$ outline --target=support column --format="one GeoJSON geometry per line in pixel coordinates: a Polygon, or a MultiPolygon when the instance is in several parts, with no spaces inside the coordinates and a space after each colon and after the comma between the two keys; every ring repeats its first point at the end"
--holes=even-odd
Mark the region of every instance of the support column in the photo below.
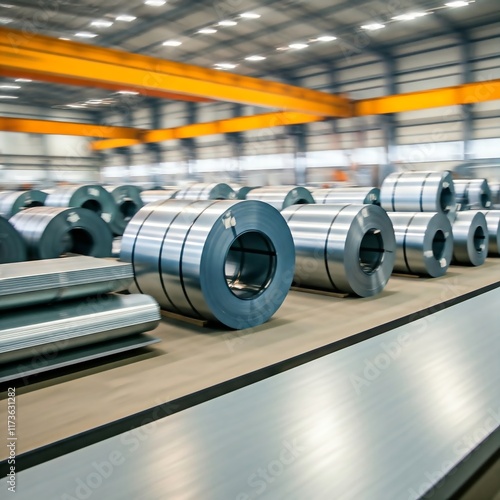
{"type": "MultiPolygon", "coordinates": [[[[194,165],[197,159],[197,146],[195,138],[186,138],[180,140],[181,146],[186,167],[186,172],[188,177],[192,177],[195,173],[194,169],[194,165]]],[[[186,102],[186,108],[187,124],[192,124],[197,123],[197,114],[198,109],[196,103],[192,102],[186,102]]]]}
{"type": "MultiPolygon", "coordinates": [[[[463,125],[462,134],[464,145],[464,160],[467,161],[471,159],[472,153],[472,146],[474,123],[474,104],[464,104],[462,108],[463,125]]],[[[461,81],[462,84],[473,82],[472,61],[472,50],[470,40],[468,35],[466,32],[462,32],[460,38],[461,70],[462,68],[461,81]]]]}
{"type": "MultiPolygon", "coordinates": [[[[241,182],[242,179],[240,166],[241,164],[241,159],[245,154],[245,136],[243,132],[236,132],[232,133],[226,133],[225,136],[226,140],[231,147],[232,155],[235,161],[235,169],[230,172],[232,178],[231,180],[237,183],[241,182]]],[[[234,104],[232,112],[232,117],[235,118],[242,116],[243,105],[238,104],[234,104]]]]}
{"type": "Polygon", "coordinates": [[[296,185],[305,185],[307,182],[307,129],[305,123],[288,127],[289,133],[292,137],[294,144],[294,159],[295,181],[296,185]]]}

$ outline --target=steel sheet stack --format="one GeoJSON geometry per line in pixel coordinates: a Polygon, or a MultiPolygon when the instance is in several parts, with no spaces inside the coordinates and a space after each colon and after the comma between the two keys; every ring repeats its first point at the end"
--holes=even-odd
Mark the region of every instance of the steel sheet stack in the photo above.
{"type": "Polygon", "coordinates": [[[131,219],[140,209],[144,204],[141,198],[141,190],[139,187],[132,185],[122,185],[120,186],[110,186],[106,187],[107,191],[112,195],[118,210],[115,224],[113,226],[114,234],[118,236],[122,235],[128,223],[131,219]]]}
{"type": "Polygon", "coordinates": [[[453,257],[453,263],[477,266],[483,265],[488,254],[488,230],[486,218],[482,212],[475,211],[459,212],[453,225],[454,248],[453,257]]]}
{"type": "Polygon", "coordinates": [[[179,190],[177,189],[170,189],[166,190],[160,189],[158,190],[150,190],[142,191],[140,195],[142,201],[144,205],[158,201],[166,200],[170,199],[175,198],[175,196],[179,190]]]}
{"type": "Polygon", "coordinates": [[[491,256],[500,256],[500,210],[493,210],[491,211],[481,211],[485,216],[487,224],[488,232],[488,254],[491,256]]]}
{"type": "Polygon", "coordinates": [[[41,206],[44,206],[47,196],[47,194],[41,191],[35,190],[30,190],[28,191],[8,191],[0,192],[0,216],[4,217],[8,219],[23,209],[41,206]]]}
{"type": "Polygon", "coordinates": [[[27,260],[27,252],[25,243],[21,236],[14,228],[11,223],[2,217],[0,217],[0,264],[15,262],[21,262],[27,260]]]}
{"type": "Polygon", "coordinates": [[[254,189],[247,193],[246,198],[248,200],[257,200],[265,202],[271,205],[278,210],[282,210],[292,205],[309,204],[314,204],[315,201],[310,191],[304,187],[284,186],[277,186],[273,187],[265,187],[254,189]]]}
{"type": "Polygon", "coordinates": [[[347,187],[343,188],[323,189],[315,189],[311,191],[315,201],[318,204],[369,204],[380,205],[380,189],[372,187],[347,187]]]}
{"type": "Polygon", "coordinates": [[[387,283],[393,270],[396,246],[393,228],[390,220],[383,208],[373,205],[303,205],[286,208],[282,213],[291,230],[296,250],[296,265],[294,281],[297,286],[336,292],[350,293],[363,297],[373,296],[381,292],[387,283]]]}
{"type": "Polygon", "coordinates": [[[280,213],[268,204],[255,201],[203,201],[170,200],[147,205],[136,215],[127,228],[122,241],[121,259],[134,265],[135,285],[131,290],[152,295],[168,311],[199,319],[214,320],[234,329],[254,327],[267,321],[281,305],[287,294],[292,280],[295,257],[292,238],[288,227],[280,213]]]}
{"type": "Polygon", "coordinates": [[[236,199],[236,194],[230,186],[224,183],[215,183],[209,184],[197,183],[178,191],[175,196],[176,199],[193,201],[198,200],[231,200],[236,199]]]}
{"type": "Polygon", "coordinates": [[[486,179],[471,179],[469,180],[455,180],[454,182],[456,191],[457,201],[460,207],[460,210],[476,209],[489,209],[492,205],[492,197],[488,182],[486,179]]]}

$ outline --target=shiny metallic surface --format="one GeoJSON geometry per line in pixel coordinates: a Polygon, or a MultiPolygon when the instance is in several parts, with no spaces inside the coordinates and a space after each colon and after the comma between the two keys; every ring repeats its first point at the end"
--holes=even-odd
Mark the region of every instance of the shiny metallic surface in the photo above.
{"type": "Polygon", "coordinates": [[[236,199],[236,194],[232,188],[228,184],[222,183],[202,184],[204,183],[195,183],[184,189],[178,191],[175,196],[175,199],[196,201],[199,200],[231,200],[236,199]]]}
{"type": "Polygon", "coordinates": [[[304,205],[289,207],[281,212],[289,226],[294,240],[296,255],[296,263],[294,283],[301,287],[354,294],[363,297],[373,296],[381,292],[390,278],[394,264],[396,246],[392,224],[385,211],[374,205],[304,205]]]}
{"type": "Polygon", "coordinates": [[[0,216],[0,264],[15,262],[21,262],[27,260],[27,250],[24,241],[19,233],[17,232],[9,221],[0,216]]]}
{"type": "Polygon", "coordinates": [[[310,204],[314,204],[315,201],[311,193],[307,188],[290,186],[268,186],[270,187],[265,187],[254,189],[247,193],[246,198],[248,200],[257,200],[265,202],[271,205],[278,210],[282,210],[293,205],[310,204]]]}
{"type": "Polygon", "coordinates": [[[81,208],[67,208],[37,207],[23,210],[9,220],[22,237],[27,247],[29,260],[50,259],[59,257],[64,254],[71,253],[96,257],[107,257],[111,255],[112,249],[112,234],[108,225],[96,214],[89,210],[81,208]]]}
{"type": "Polygon", "coordinates": [[[31,190],[27,191],[4,191],[0,192],[0,216],[8,219],[20,211],[26,208],[30,208],[44,205],[47,197],[47,193],[37,190],[31,190]]]}
{"type": "Polygon", "coordinates": [[[231,186],[231,187],[234,191],[236,195],[236,198],[240,200],[244,200],[246,199],[246,195],[252,190],[260,187],[262,186],[242,186],[234,184],[229,185],[231,186]]]}
{"type": "Polygon", "coordinates": [[[481,211],[485,216],[487,224],[488,230],[488,256],[500,256],[500,210],[492,210],[488,211],[481,211]]]}
{"type": "Polygon", "coordinates": [[[127,227],[122,243],[121,259],[134,265],[135,285],[132,290],[150,294],[155,297],[164,309],[192,317],[217,321],[229,327],[238,329],[256,326],[268,320],[280,306],[287,294],[292,280],[294,261],[293,241],[289,229],[281,215],[273,208],[264,203],[252,201],[212,201],[169,200],[144,206],[127,227]]]}
{"type": "Polygon", "coordinates": [[[168,189],[148,190],[140,192],[141,199],[144,205],[155,202],[175,198],[176,193],[180,190],[178,188],[174,189],[168,189]]]}
{"type": "Polygon", "coordinates": [[[112,292],[126,290],[133,281],[133,270],[130,264],[84,256],[73,256],[68,258],[44,260],[33,262],[5,264],[0,270],[0,310],[44,303],[50,303],[112,292]]]}
{"type": "Polygon", "coordinates": [[[143,295],[115,295],[111,294],[99,297],[90,297],[85,300],[72,301],[53,305],[49,308],[42,306],[2,314],[0,326],[0,362],[9,362],[42,354],[43,348],[48,352],[68,349],[152,330],[158,326],[160,319],[158,304],[153,298],[143,295]]]}
{"type": "Polygon", "coordinates": [[[492,196],[487,179],[469,179],[467,180],[455,180],[454,182],[456,191],[457,201],[460,206],[460,210],[476,209],[489,209],[492,205],[492,196]]]}
{"type": "Polygon", "coordinates": [[[472,211],[467,212],[458,212],[453,227],[454,248],[453,255],[453,263],[460,264],[478,266],[483,265],[488,254],[488,230],[486,218],[482,212],[472,211]]]}
{"type": "Polygon", "coordinates": [[[144,204],[141,197],[141,190],[138,186],[130,185],[122,185],[120,186],[106,186],[106,188],[112,195],[117,207],[117,213],[116,220],[112,227],[114,234],[118,236],[122,235],[128,223],[131,219],[140,209],[144,204]]]}
{"type": "Polygon", "coordinates": [[[111,231],[115,234],[119,234],[120,228],[118,209],[113,197],[105,188],[100,185],[81,185],[59,188],[50,193],[46,200],[45,205],[52,207],[78,207],[85,208],[94,212],[105,222],[110,226],[111,231]]]}
{"type": "Polygon", "coordinates": [[[453,240],[452,227],[449,220],[444,214],[415,212],[387,212],[394,227],[397,247],[394,271],[400,273],[436,277],[443,276],[447,271],[451,263],[453,252],[453,240]]]}
{"type": "Polygon", "coordinates": [[[390,174],[384,181],[381,190],[381,205],[387,212],[430,212],[443,213],[453,222],[457,208],[456,204],[454,183],[450,172],[426,172],[406,172],[390,174]]]}
{"type": "MultiPolygon", "coordinates": [[[[500,377],[498,367],[500,340],[497,329],[497,305],[500,300],[500,290],[496,289],[333,353],[172,415],[169,404],[159,407],[157,416],[165,418],[146,425],[18,473],[16,499],[53,498],[61,499],[84,496],[108,500],[129,499],[279,500],[394,499],[414,500],[424,497],[444,476],[450,478],[426,498],[449,499],[469,477],[452,469],[457,465],[474,463],[471,453],[500,427],[500,377]]],[[[8,487],[3,477],[0,488],[8,487]]]]}
{"type": "Polygon", "coordinates": [[[380,205],[380,189],[373,187],[344,187],[346,188],[323,189],[314,189],[311,192],[317,204],[371,204],[380,205]]]}

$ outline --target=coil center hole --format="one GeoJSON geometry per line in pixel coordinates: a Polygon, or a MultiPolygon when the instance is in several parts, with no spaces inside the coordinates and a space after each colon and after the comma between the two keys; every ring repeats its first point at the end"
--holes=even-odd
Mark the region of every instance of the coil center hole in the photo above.
{"type": "Polygon", "coordinates": [[[490,198],[487,193],[482,193],[480,196],[481,203],[481,207],[488,208],[490,204],[490,198]]]}
{"type": "Polygon", "coordinates": [[[267,288],[275,275],[276,267],[276,252],[271,240],[267,236],[260,232],[256,231],[248,231],[237,237],[232,243],[226,255],[224,272],[227,285],[231,292],[237,297],[241,299],[253,299],[267,288]]]}
{"type": "Polygon", "coordinates": [[[86,230],[82,228],[75,228],[68,231],[68,232],[64,241],[65,245],[65,251],[62,253],[70,253],[84,255],[90,255],[92,251],[94,244],[94,240],[91,234],[86,230]]]}
{"type": "Polygon", "coordinates": [[[485,245],[485,235],[484,231],[482,227],[477,227],[474,233],[473,241],[474,245],[474,247],[477,253],[481,253],[484,251],[485,245]]]}
{"type": "Polygon", "coordinates": [[[130,221],[137,212],[138,210],[137,204],[135,203],[131,200],[127,200],[120,204],[119,208],[121,213],[123,216],[125,221],[130,221]]]}
{"type": "Polygon", "coordinates": [[[446,243],[446,238],[444,232],[439,229],[435,234],[432,243],[432,250],[434,258],[438,261],[442,259],[444,254],[446,243]]]}
{"type": "Polygon", "coordinates": [[[371,229],[366,232],[361,241],[359,253],[359,263],[360,267],[365,274],[370,275],[374,273],[380,266],[383,260],[384,252],[384,242],[380,230],[376,229],[371,229]]]}
{"type": "Polygon", "coordinates": [[[102,206],[100,202],[96,200],[90,199],[89,199],[82,204],[82,208],[85,208],[94,212],[101,216],[102,213],[102,206]]]}
{"type": "Polygon", "coordinates": [[[452,191],[449,187],[446,187],[442,189],[440,196],[440,204],[441,208],[444,213],[448,213],[452,208],[455,203],[455,197],[452,191]]]}
{"type": "Polygon", "coordinates": [[[38,207],[44,206],[45,205],[41,202],[37,201],[31,201],[30,203],[26,204],[25,208],[29,208],[38,207]]]}

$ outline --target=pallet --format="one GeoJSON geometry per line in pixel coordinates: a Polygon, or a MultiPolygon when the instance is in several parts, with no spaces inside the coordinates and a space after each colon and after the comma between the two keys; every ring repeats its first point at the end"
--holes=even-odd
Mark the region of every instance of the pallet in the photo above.
{"type": "Polygon", "coordinates": [[[186,323],[201,327],[206,327],[210,326],[210,321],[193,318],[161,309],[160,312],[162,317],[175,320],[186,323]]]}
{"type": "Polygon", "coordinates": [[[323,290],[314,289],[297,287],[292,285],[291,290],[294,291],[312,294],[328,296],[339,298],[345,298],[349,296],[347,293],[331,292],[323,290]]]}

